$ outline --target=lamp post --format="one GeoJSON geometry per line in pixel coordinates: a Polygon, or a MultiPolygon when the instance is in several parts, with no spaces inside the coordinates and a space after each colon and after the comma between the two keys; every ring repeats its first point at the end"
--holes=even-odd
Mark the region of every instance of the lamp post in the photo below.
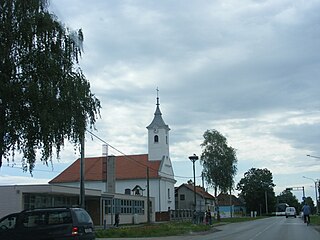
{"type": "Polygon", "coordinates": [[[190,156],[189,155],[189,159],[192,161],[193,165],[193,169],[194,181],[194,210],[196,210],[196,189],[195,174],[195,161],[199,159],[198,156],[197,157],[195,153],[194,155],[190,156]]]}
{"type": "Polygon", "coordinates": [[[306,156],[313,158],[317,158],[320,159],[320,157],[307,154],[306,156]]]}
{"type": "Polygon", "coordinates": [[[309,178],[304,176],[302,177],[313,181],[315,185],[315,189],[316,203],[316,210],[318,214],[319,211],[318,203],[317,188],[317,181],[311,178],[309,178]]]}

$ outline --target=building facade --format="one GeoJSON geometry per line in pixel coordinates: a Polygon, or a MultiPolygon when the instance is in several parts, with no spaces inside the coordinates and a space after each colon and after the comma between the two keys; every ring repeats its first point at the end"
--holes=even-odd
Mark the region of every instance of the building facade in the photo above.
{"type": "MultiPolygon", "coordinates": [[[[0,192],[1,196],[7,196],[0,198],[0,218],[12,213],[21,211],[27,209],[53,207],[70,207],[79,205],[79,187],[74,187],[44,184],[42,185],[22,185],[0,186],[0,192]]],[[[114,219],[115,213],[119,213],[120,217],[120,224],[134,224],[147,222],[148,218],[146,209],[147,205],[147,198],[139,195],[111,194],[103,193],[99,190],[85,188],[85,194],[86,198],[85,205],[86,210],[88,211],[96,226],[111,225],[114,223],[114,219]]],[[[155,214],[153,204],[154,206],[154,199],[150,198],[151,205],[150,210],[150,220],[155,222],[155,214]]]]}
{"type": "Polygon", "coordinates": [[[215,199],[212,195],[205,191],[205,189],[199,186],[196,186],[196,192],[194,192],[194,187],[193,183],[189,183],[187,184],[183,184],[178,187],[176,187],[175,192],[175,201],[176,209],[191,209],[196,211],[197,212],[204,212],[209,209],[212,213],[214,211],[215,203],[215,199]],[[194,193],[196,193],[196,204],[195,206],[194,199],[194,193]]]}
{"type": "Polygon", "coordinates": [[[246,213],[246,209],[245,204],[242,200],[238,198],[233,195],[221,193],[217,196],[217,199],[219,211],[221,218],[237,217],[241,217],[245,215],[246,213]]]}
{"type": "MultiPolygon", "coordinates": [[[[156,212],[161,212],[175,209],[174,188],[175,181],[173,169],[169,154],[169,135],[170,127],[164,122],[160,109],[159,98],[157,97],[156,108],[152,122],[147,126],[148,134],[148,153],[135,155],[110,156],[106,156],[90,158],[85,158],[84,162],[85,168],[85,188],[100,190],[104,193],[111,193],[147,196],[147,191],[149,188],[149,196],[154,198],[154,208],[156,212]]],[[[79,177],[80,159],[78,159],[60,174],[49,182],[48,184],[75,187],[79,187],[80,175],[79,177]]]]}

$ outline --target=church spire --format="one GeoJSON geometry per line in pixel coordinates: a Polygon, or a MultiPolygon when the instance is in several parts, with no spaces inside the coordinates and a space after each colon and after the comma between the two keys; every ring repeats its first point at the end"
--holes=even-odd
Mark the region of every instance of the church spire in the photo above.
{"type": "Polygon", "coordinates": [[[157,88],[156,108],[153,119],[149,126],[147,126],[148,132],[148,159],[149,161],[158,160],[169,159],[169,133],[170,129],[168,125],[164,122],[160,108],[159,93],[159,89],[157,88]]]}
{"type": "Polygon", "coordinates": [[[156,92],[157,90],[157,96],[156,109],[154,114],[154,118],[150,125],[146,127],[148,128],[147,129],[159,128],[163,128],[167,130],[171,130],[170,129],[166,123],[165,125],[164,119],[163,121],[162,114],[160,108],[159,94],[159,90],[157,87],[156,92]]]}
{"type": "Polygon", "coordinates": [[[156,90],[157,92],[157,104],[155,105],[159,106],[160,105],[159,102],[159,91],[158,86],[156,90]]]}

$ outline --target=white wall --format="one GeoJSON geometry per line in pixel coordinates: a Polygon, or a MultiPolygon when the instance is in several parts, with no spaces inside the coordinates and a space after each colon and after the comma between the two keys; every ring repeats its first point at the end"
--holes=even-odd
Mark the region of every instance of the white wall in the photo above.
{"type": "MultiPolygon", "coordinates": [[[[167,211],[170,206],[171,211],[175,209],[174,188],[174,183],[158,179],[151,179],[149,180],[150,188],[150,192],[149,190],[150,197],[154,197],[155,199],[154,205],[155,209],[156,212],[163,211],[167,211]],[[170,200],[168,194],[168,193],[168,189],[170,189],[170,200]]],[[[143,196],[147,196],[147,181],[146,179],[140,180],[118,180],[116,183],[116,193],[124,194],[126,189],[128,188],[132,190],[136,185],[138,185],[144,189],[146,190],[144,191],[143,192],[143,196]]]]}
{"type": "Polygon", "coordinates": [[[0,198],[0,218],[12,213],[19,212],[23,210],[22,201],[22,193],[19,187],[20,186],[0,186],[0,193],[1,191],[0,198]]]}
{"type": "Polygon", "coordinates": [[[161,160],[163,156],[169,157],[169,131],[165,129],[159,129],[157,133],[154,133],[152,128],[148,132],[148,156],[150,161],[155,160],[161,160]],[[158,143],[154,143],[154,136],[157,135],[158,135],[159,139],[159,142],[158,143]]]}
{"type": "MultiPolygon", "coordinates": [[[[156,212],[161,211],[167,211],[170,207],[171,211],[175,209],[174,188],[174,180],[163,178],[163,180],[157,179],[149,179],[150,189],[150,197],[154,197],[155,200],[154,205],[156,212]],[[170,198],[169,200],[168,189],[170,189],[170,198]]],[[[116,193],[121,194],[125,194],[125,189],[128,189],[132,190],[138,184],[143,190],[143,196],[147,196],[147,179],[134,179],[132,180],[116,180],[116,193]]],[[[85,184],[85,188],[101,190],[103,192],[105,192],[105,182],[101,182],[95,181],[90,182],[86,181],[85,184]]],[[[64,183],[59,185],[67,186],[79,187],[79,183],[64,183]]]]}

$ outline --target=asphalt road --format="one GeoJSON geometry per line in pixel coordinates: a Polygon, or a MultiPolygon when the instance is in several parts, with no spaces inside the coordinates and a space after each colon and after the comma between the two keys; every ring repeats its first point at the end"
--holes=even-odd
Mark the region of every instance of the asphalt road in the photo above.
{"type": "MultiPolygon", "coordinates": [[[[140,238],[146,240],[176,240],[180,239],[187,240],[320,240],[320,232],[316,230],[313,226],[308,226],[299,218],[272,217],[270,218],[262,219],[254,221],[238,223],[228,224],[220,226],[214,228],[212,232],[204,234],[192,234],[188,235],[171,237],[151,238],[140,238]]],[[[132,238],[126,238],[126,240],[132,240],[132,238]]],[[[119,238],[115,238],[112,240],[119,240],[119,238]]]]}

